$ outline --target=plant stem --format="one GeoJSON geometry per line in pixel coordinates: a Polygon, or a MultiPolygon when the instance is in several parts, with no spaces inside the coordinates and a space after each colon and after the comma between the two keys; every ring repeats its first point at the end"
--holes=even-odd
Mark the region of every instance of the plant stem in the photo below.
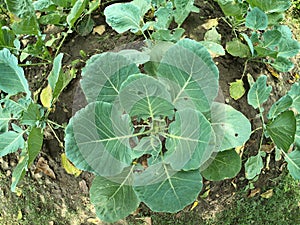
{"type": "Polygon", "coordinates": [[[262,134],[260,139],[259,150],[260,152],[262,144],[265,130],[264,125],[265,124],[261,108],[260,107],[259,105],[259,112],[262,123],[262,128],[261,126],[262,130],[262,134]]]}
{"type": "Polygon", "coordinates": [[[59,44],[59,45],[56,50],[55,57],[58,55],[59,51],[61,48],[64,42],[68,35],[68,33],[71,33],[73,31],[69,28],[69,29],[67,32],[63,32],[63,37],[59,44]]]}
{"type": "Polygon", "coordinates": [[[47,124],[48,122],[60,128],[63,128],[64,130],[65,127],[55,122],[48,119],[47,120],[47,124]]]}
{"type": "Polygon", "coordinates": [[[45,62],[43,63],[39,63],[25,64],[19,64],[17,65],[21,67],[32,66],[46,65],[47,65],[51,63],[49,62],[45,62]]]}
{"type": "Polygon", "coordinates": [[[257,131],[263,129],[263,127],[259,127],[255,129],[250,133],[252,134],[257,131]]]}
{"type": "Polygon", "coordinates": [[[56,139],[59,143],[59,146],[64,149],[64,146],[62,142],[58,137],[51,124],[49,123],[48,122],[50,121],[47,121],[47,124],[50,128],[56,139]]]}
{"type": "Polygon", "coordinates": [[[249,60],[248,58],[245,62],[243,71],[241,79],[243,79],[243,78],[245,75],[247,69],[247,65],[249,60]]]}

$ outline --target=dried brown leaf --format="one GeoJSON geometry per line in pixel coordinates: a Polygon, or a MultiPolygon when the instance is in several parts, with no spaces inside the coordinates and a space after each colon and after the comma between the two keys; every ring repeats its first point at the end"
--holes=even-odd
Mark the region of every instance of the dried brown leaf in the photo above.
{"type": "Polygon", "coordinates": [[[54,179],[56,179],[55,173],[53,171],[49,166],[46,160],[42,157],[40,157],[36,165],[35,173],[42,172],[48,176],[54,179]]]}
{"type": "Polygon", "coordinates": [[[250,198],[251,198],[260,193],[261,189],[259,188],[254,188],[256,189],[252,189],[247,197],[250,198]]]}
{"type": "Polygon", "coordinates": [[[96,34],[102,35],[105,31],[105,25],[100,25],[95,27],[94,26],[93,33],[93,34],[98,33],[96,34]]]}

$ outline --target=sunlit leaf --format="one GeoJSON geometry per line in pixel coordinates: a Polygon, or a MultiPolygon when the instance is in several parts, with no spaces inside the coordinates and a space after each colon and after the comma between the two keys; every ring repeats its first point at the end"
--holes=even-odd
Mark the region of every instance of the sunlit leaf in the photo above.
{"type": "Polygon", "coordinates": [[[31,94],[30,90],[29,89],[28,83],[24,75],[24,72],[22,68],[18,66],[18,61],[16,57],[10,53],[8,49],[4,49],[0,51],[0,72],[1,70],[0,79],[0,89],[5,92],[11,95],[13,95],[17,94],[21,92],[25,92],[27,94],[27,98],[30,98],[31,94]]]}
{"type": "Polygon", "coordinates": [[[69,175],[70,174],[71,174],[75,176],[76,177],[80,175],[82,171],[78,169],[73,165],[72,164],[67,158],[65,153],[61,154],[61,162],[63,167],[69,175]]]}
{"type": "Polygon", "coordinates": [[[255,156],[251,156],[250,159],[249,157],[245,164],[245,172],[246,178],[250,180],[254,178],[256,176],[260,174],[262,169],[264,166],[261,153],[259,153],[255,156]]]}
{"type": "Polygon", "coordinates": [[[287,167],[290,173],[293,177],[295,179],[300,180],[300,151],[298,150],[294,150],[285,157],[285,159],[288,163],[288,165],[287,167]]]}
{"type": "Polygon", "coordinates": [[[92,56],[87,62],[85,66],[82,71],[82,75],[81,86],[84,92],[86,98],[88,102],[100,101],[113,102],[116,98],[118,96],[121,84],[127,79],[130,74],[136,74],[140,72],[138,68],[135,63],[129,60],[123,56],[116,53],[108,53],[110,52],[92,56]]]}
{"type": "Polygon", "coordinates": [[[246,19],[245,26],[252,29],[257,30],[264,30],[267,28],[268,22],[268,18],[266,14],[261,10],[259,8],[255,7],[247,14],[246,19]]]}
{"type": "Polygon", "coordinates": [[[195,108],[202,112],[209,111],[210,107],[218,92],[218,70],[205,47],[195,41],[188,39],[183,39],[168,49],[164,55],[158,68],[158,79],[163,82],[170,93],[171,94],[172,102],[177,109],[189,107],[195,108]]]}
{"type": "Polygon", "coordinates": [[[157,178],[157,182],[153,182],[146,185],[140,186],[138,185],[134,186],[134,189],[137,194],[138,198],[146,204],[152,211],[167,212],[177,212],[193,202],[194,202],[202,188],[202,178],[198,170],[193,171],[181,172],[183,171],[178,172],[172,171],[173,170],[166,165],[162,164],[160,166],[156,165],[156,173],[161,175],[157,178]],[[159,197],[153,197],[154,195],[159,197]]]}
{"type": "Polygon", "coordinates": [[[112,179],[96,176],[93,182],[91,187],[90,194],[91,201],[95,207],[97,216],[101,219],[108,222],[114,222],[125,217],[131,213],[136,210],[140,202],[140,201],[133,189],[132,185],[126,184],[130,178],[125,176],[120,182],[117,182],[112,179]]]}
{"type": "Polygon", "coordinates": [[[13,131],[10,131],[0,134],[0,155],[1,157],[10,153],[12,153],[18,150],[19,149],[23,149],[24,147],[25,142],[23,138],[23,134],[25,133],[18,133],[13,131]]]}
{"type": "Polygon", "coordinates": [[[41,91],[40,98],[41,102],[45,108],[46,107],[48,109],[52,108],[51,107],[53,98],[51,86],[50,85],[46,85],[48,86],[46,87],[41,91]]]}
{"type": "Polygon", "coordinates": [[[292,108],[293,106],[298,112],[299,114],[300,112],[300,82],[297,82],[293,84],[289,92],[288,93],[288,94],[293,100],[292,108]]]}
{"type": "Polygon", "coordinates": [[[291,5],[291,4],[290,0],[263,0],[265,1],[257,0],[247,0],[247,1],[251,6],[252,7],[257,7],[264,11],[265,12],[271,13],[272,12],[283,12],[287,10],[291,5]]]}
{"type": "Polygon", "coordinates": [[[260,108],[260,111],[262,108],[262,104],[268,99],[272,89],[272,87],[266,85],[267,78],[265,75],[261,75],[251,87],[249,91],[247,96],[248,102],[254,109],[260,108]]]}
{"type": "Polygon", "coordinates": [[[241,98],[245,93],[244,83],[243,83],[242,79],[238,79],[234,82],[230,83],[230,96],[235,100],[237,100],[241,98]]]}

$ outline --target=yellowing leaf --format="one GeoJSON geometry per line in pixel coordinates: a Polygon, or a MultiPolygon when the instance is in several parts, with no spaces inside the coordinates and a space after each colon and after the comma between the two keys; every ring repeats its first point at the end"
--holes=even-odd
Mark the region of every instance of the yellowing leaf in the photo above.
{"type": "Polygon", "coordinates": [[[273,189],[270,189],[260,195],[263,199],[264,198],[268,199],[272,197],[273,195],[273,189]]]}
{"type": "Polygon", "coordinates": [[[190,210],[191,211],[198,205],[198,201],[195,201],[192,206],[190,210]]]}
{"type": "Polygon", "coordinates": [[[202,24],[202,27],[206,29],[207,30],[211,29],[212,27],[216,27],[218,24],[218,19],[216,18],[214,19],[210,19],[205,22],[207,23],[202,24]]]}
{"type": "Polygon", "coordinates": [[[44,107],[48,108],[48,110],[51,106],[52,100],[52,90],[49,84],[48,85],[48,86],[42,90],[40,95],[40,99],[44,107]]]}
{"type": "Polygon", "coordinates": [[[21,220],[23,216],[21,210],[18,210],[17,220],[21,220]]]}
{"type": "Polygon", "coordinates": [[[100,35],[102,35],[105,31],[105,25],[100,25],[95,27],[94,27],[93,31],[94,35],[96,33],[100,35]]]}
{"type": "Polygon", "coordinates": [[[80,175],[82,171],[78,169],[69,161],[64,153],[60,155],[62,156],[61,157],[62,165],[68,174],[74,175],[76,177],[80,175]]]}
{"type": "Polygon", "coordinates": [[[243,83],[242,79],[236,79],[236,81],[231,83],[230,84],[230,96],[235,100],[237,100],[241,98],[245,93],[244,83],[243,83]]]}
{"type": "Polygon", "coordinates": [[[270,65],[266,64],[267,71],[268,70],[271,74],[272,76],[278,79],[280,79],[280,76],[270,65]]]}

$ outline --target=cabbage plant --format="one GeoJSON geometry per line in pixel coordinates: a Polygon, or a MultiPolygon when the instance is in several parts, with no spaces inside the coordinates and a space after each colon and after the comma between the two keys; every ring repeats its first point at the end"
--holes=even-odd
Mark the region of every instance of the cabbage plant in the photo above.
{"type": "Polygon", "coordinates": [[[189,39],[184,39],[174,44],[162,43],[145,52],[140,52],[136,50],[123,50],[119,52],[108,52],[95,55],[89,59],[82,71],[81,87],[86,98],[88,104],[72,117],[66,129],[65,141],[66,155],[79,169],[91,172],[95,175],[90,191],[90,198],[96,209],[97,216],[102,220],[109,222],[113,222],[125,217],[137,209],[141,202],[145,203],[151,210],[161,212],[176,212],[195,201],[202,188],[202,176],[210,180],[220,180],[235,176],[241,168],[241,161],[239,155],[232,149],[237,146],[241,146],[249,139],[251,132],[251,125],[245,116],[228,105],[215,101],[219,91],[219,72],[206,48],[199,43],[189,39]]]}

